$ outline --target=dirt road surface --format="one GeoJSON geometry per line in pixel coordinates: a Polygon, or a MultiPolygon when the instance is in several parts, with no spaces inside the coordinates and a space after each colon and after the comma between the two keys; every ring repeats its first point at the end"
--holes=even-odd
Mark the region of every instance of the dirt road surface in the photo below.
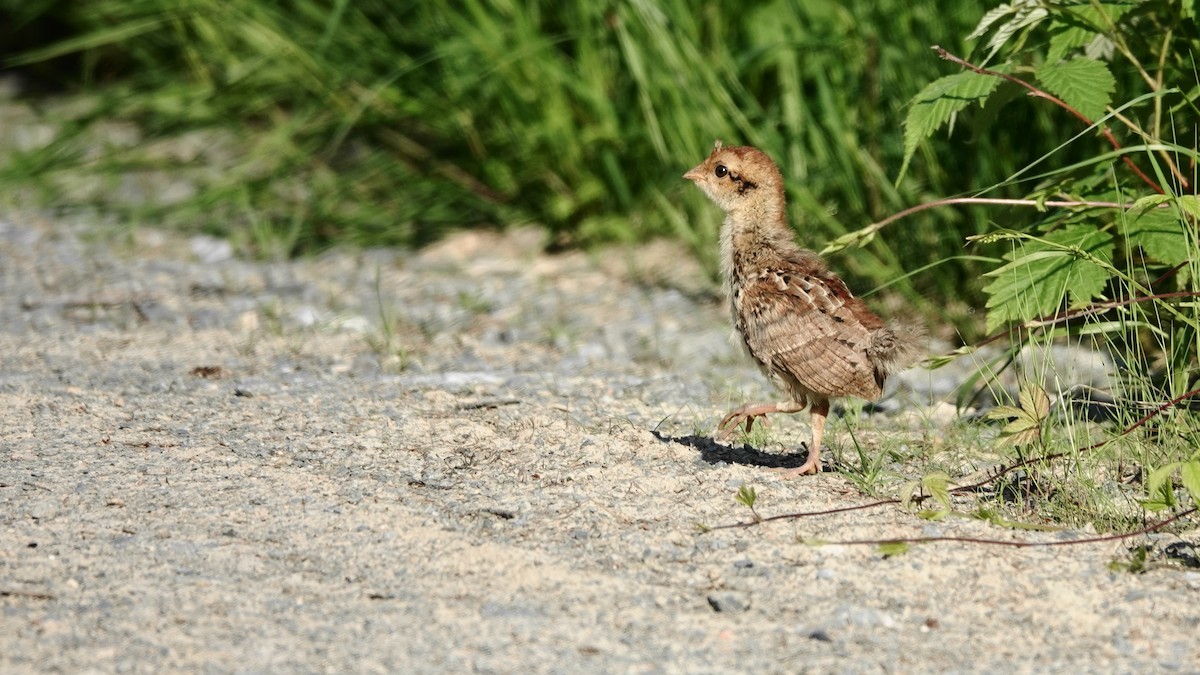
{"type": "MultiPolygon", "coordinates": [[[[335,252],[291,263],[236,260],[223,242],[145,231],[118,235],[39,217],[0,219],[0,664],[2,672],[436,672],[553,673],[1200,672],[1200,572],[1160,568],[1138,575],[1109,570],[1110,561],[1127,558],[1129,542],[1031,549],[931,543],[888,558],[873,546],[811,545],[801,540],[946,535],[1051,541],[1083,537],[1085,532],[1015,532],[965,518],[931,522],[894,507],[704,532],[702,528],[748,520],[750,511],[733,499],[740,485],[756,487],[761,515],[826,509],[869,501],[842,475],[783,480],[768,469],[800,463],[792,451],[807,434],[806,416],[777,420],[765,447],[717,444],[706,435],[727,408],[770,391],[729,341],[726,317],[705,282],[671,249],[652,246],[619,258],[540,255],[536,233],[459,235],[424,252],[335,252]],[[674,262],[655,273],[654,257],[674,262]]],[[[936,415],[915,427],[904,413],[921,404],[897,396],[863,426],[923,442],[940,434],[936,415]]],[[[844,423],[829,432],[834,458],[850,446],[844,423]]]]}

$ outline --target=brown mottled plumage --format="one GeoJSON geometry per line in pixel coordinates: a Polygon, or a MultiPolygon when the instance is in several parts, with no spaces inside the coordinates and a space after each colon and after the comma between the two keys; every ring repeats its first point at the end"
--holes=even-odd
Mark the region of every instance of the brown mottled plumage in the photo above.
{"type": "Polygon", "coordinates": [[[720,233],[722,273],[734,324],[745,348],[775,385],[791,396],[788,401],[772,404],[747,404],[728,414],[716,428],[724,439],[744,422],[748,432],[756,418],[775,412],[799,412],[811,406],[813,437],[807,461],[789,474],[819,473],[821,438],[831,399],[851,396],[874,400],[880,397],[887,375],[910,365],[920,356],[920,332],[887,324],[866,307],[816,253],[797,247],[787,222],[783,178],[773,160],[753,147],[723,147],[719,140],[708,159],[684,174],[727,214],[720,233]]]}

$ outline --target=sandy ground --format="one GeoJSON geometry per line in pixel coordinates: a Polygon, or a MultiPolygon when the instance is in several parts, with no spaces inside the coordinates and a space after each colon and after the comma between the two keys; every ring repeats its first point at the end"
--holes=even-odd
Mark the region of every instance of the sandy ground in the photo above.
{"type": "MultiPolygon", "coordinates": [[[[1161,566],[1139,575],[1110,571],[1109,562],[1126,558],[1129,542],[1031,549],[933,543],[887,558],[872,546],[810,545],[802,541],[942,534],[1054,541],[1082,534],[1016,532],[961,518],[931,523],[896,507],[703,532],[750,516],[733,498],[741,484],[755,486],[762,515],[825,509],[869,501],[836,473],[787,481],[768,468],[800,463],[788,448],[808,433],[804,416],[777,421],[778,440],[763,449],[715,444],[705,435],[727,407],[768,390],[728,341],[724,313],[685,263],[649,279],[654,249],[615,265],[581,255],[542,257],[530,235],[463,235],[421,254],[390,251],[338,252],[287,264],[233,260],[220,242],[147,232],[115,238],[29,217],[0,221],[0,412],[0,672],[1200,672],[1200,572],[1161,566]]],[[[830,444],[847,443],[834,423],[830,444]]],[[[939,434],[935,423],[913,438],[939,434]]]]}

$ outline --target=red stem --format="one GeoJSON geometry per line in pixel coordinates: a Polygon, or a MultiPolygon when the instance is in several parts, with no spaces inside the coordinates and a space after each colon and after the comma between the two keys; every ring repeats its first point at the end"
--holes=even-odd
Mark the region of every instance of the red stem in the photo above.
{"type": "Polygon", "coordinates": [[[987,545],[1005,546],[1018,548],[1066,546],[1117,541],[1134,537],[1156,531],[1175,521],[1196,512],[1200,507],[1194,507],[1134,532],[1099,536],[1081,539],[1040,542],[1021,540],[1012,541],[960,536],[937,536],[868,540],[824,541],[819,543],[829,545],[862,545],[911,544],[939,542],[960,542],[987,545]]]}
{"type": "MultiPolygon", "coordinates": [[[[1095,126],[1094,122],[1064,101],[1041,89],[1019,78],[1006,74],[980,67],[952,54],[940,46],[936,45],[932,47],[939,57],[979,74],[1001,78],[1016,84],[1028,90],[1031,96],[1043,98],[1057,105],[1070,113],[1088,126],[1095,126]]],[[[1137,167],[1129,157],[1123,156],[1122,161],[1140,178],[1159,194],[1165,194],[1164,190],[1155,182],[1137,167]]],[[[1109,141],[1114,149],[1119,150],[1123,148],[1108,128],[1104,127],[1097,127],[1100,131],[1109,141]]]]}

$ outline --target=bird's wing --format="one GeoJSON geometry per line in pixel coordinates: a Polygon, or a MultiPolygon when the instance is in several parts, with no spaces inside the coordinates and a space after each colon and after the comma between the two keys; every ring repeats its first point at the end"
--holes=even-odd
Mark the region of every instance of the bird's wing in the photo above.
{"type": "Polygon", "coordinates": [[[747,279],[741,293],[740,328],[753,355],[770,369],[788,374],[807,390],[824,397],[855,396],[872,400],[879,397],[882,381],[868,353],[875,333],[884,325],[859,299],[854,297],[838,277],[821,269],[789,269],[785,268],[763,269],[755,278],[747,279]]]}

